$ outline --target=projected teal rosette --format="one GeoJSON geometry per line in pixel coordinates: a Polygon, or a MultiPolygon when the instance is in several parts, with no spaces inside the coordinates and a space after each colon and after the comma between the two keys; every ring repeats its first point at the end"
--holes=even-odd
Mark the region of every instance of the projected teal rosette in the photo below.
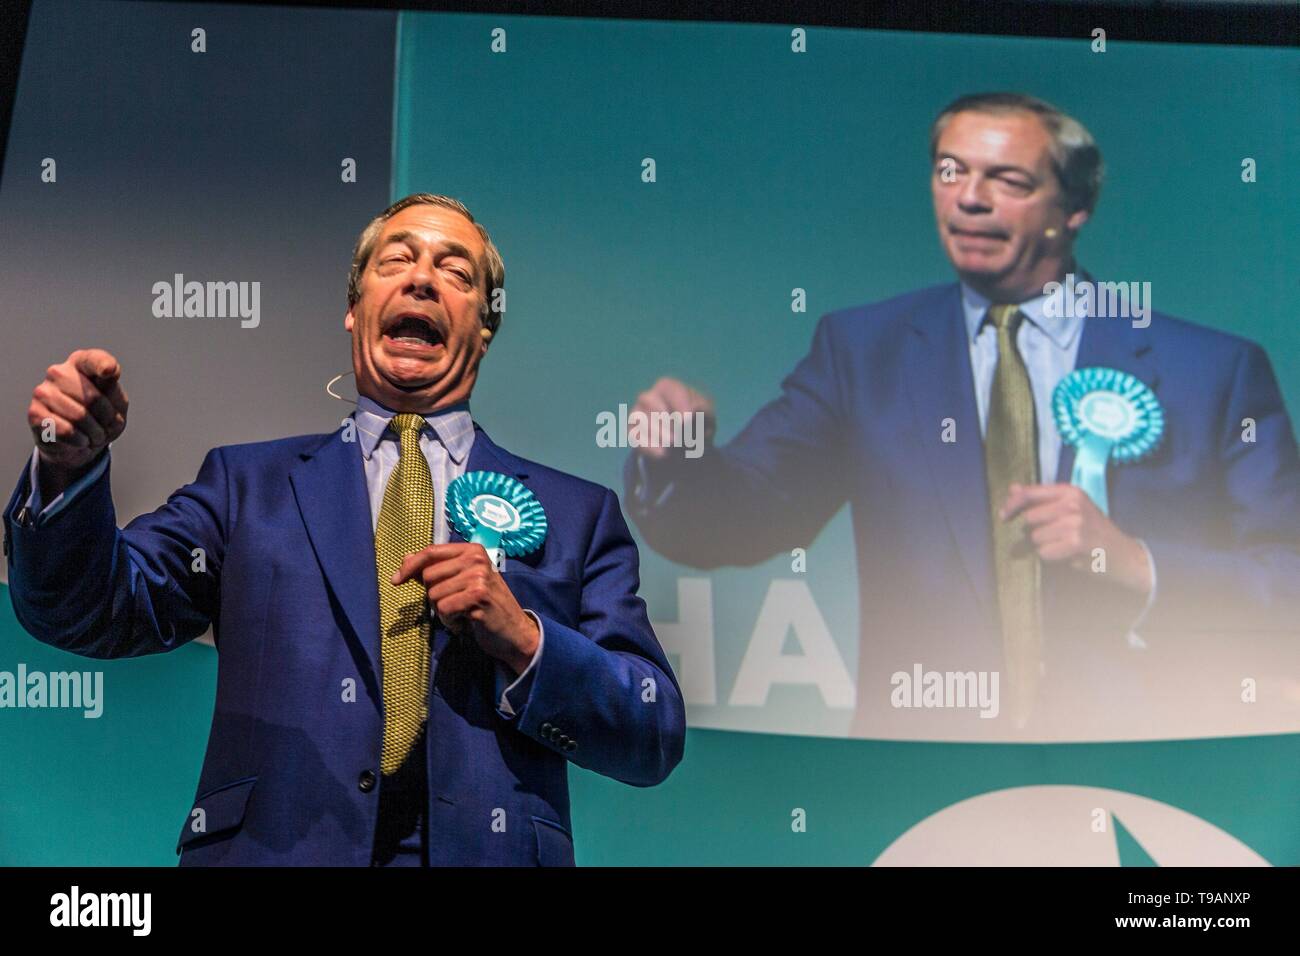
{"type": "Polygon", "coordinates": [[[1058,429],[1063,439],[1077,448],[1070,483],[1083,489],[1104,514],[1108,514],[1106,472],[1107,462],[1132,463],[1155,451],[1164,433],[1164,412],[1152,389],[1131,374],[1106,367],[1091,367],[1074,371],[1060,382],[1053,393],[1053,409],[1058,429]]]}
{"type": "Polygon", "coordinates": [[[503,555],[517,557],[531,553],[541,545],[547,533],[547,520],[543,508],[529,489],[512,477],[496,472],[474,471],[455,479],[448,488],[446,498],[446,513],[449,524],[469,542],[481,544],[487,551],[495,567],[501,567],[503,555]]]}

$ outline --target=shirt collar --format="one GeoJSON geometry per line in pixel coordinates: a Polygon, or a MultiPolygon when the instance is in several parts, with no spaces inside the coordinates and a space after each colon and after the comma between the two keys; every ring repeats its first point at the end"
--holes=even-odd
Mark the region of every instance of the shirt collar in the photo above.
{"type": "MultiPolygon", "coordinates": [[[[474,428],[468,402],[464,401],[421,415],[457,465],[464,461],[473,442],[474,428]]],[[[364,458],[368,461],[389,427],[389,423],[396,412],[366,396],[360,395],[354,416],[359,434],[359,440],[364,458]]]]}
{"type": "MultiPolygon", "coordinates": [[[[1061,349],[1069,348],[1081,330],[1084,318],[1076,308],[1073,315],[1046,316],[1043,311],[1049,295],[1045,293],[1018,304],[1018,308],[1028,320],[1042,331],[1061,349]]],[[[962,281],[961,286],[963,311],[968,338],[973,342],[979,333],[991,301],[962,281]]]]}

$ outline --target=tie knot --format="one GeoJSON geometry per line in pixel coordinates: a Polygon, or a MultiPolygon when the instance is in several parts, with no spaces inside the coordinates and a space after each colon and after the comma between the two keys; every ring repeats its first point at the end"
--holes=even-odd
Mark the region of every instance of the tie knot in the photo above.
{"type": "Polygon", "coordinates": [[[402,413],[394,416],[389,423],[389,428],[396,432],[399,436],[408,432],[413,432],[418,435],[425,423],[423,416],[413,413],[402,413]]]}
{"type": "Polygon", "coordinates": [[[1021,315],[1016,304],[994,304],[988,308],[988,320],[999,332],[1005,328],[1014,331],[1021,315]]]}

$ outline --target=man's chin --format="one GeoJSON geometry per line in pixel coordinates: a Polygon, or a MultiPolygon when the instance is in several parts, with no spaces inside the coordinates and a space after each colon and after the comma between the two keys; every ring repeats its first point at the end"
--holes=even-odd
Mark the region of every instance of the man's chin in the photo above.
{"type": "Polygon", "coordinates": [[[399,392],[410,394],[418,393],[432,390],[439,383],[441,376],[429,378],[396,378],[386,380],[386,384],[399,392]]]}
{"type": "Polygon", "coordinates": [[[987,255],[971,251],[959,252],[953,251],[949,257],[955,269],[959,274],[988,279],[996,279],[1005,275],[1010,271],[1012,264],[1011,258],[1003,253],[987,255]]]}
{"type": "Polygon", "coordinates": [[[381,390],[390,390],[396,394],[415,394],[428,391],[434,388],[442,378],[441,374],[416,376],[408,375],[396,375],[389,373],[381,373],[377,382],[381,390]]]}
{"type": "Polygon", "coordinates": [[[982,286],[999,284],[1014,270],[1011,264],[990,258],[964,255],[949,257],[954,269],[962,280],[970,284],[982,286]]]}
{"type": "Polygon", "coordinates": [[[437,365],[409,362],[403,362],[406,367],[400,370],[395,368],[377,369],[381,383],[403,393],[411,393],[423,391],[437,385],[445,375],[445,369],[437,365]]]}
{"type": "Polygon", "coordinates": [[[434,384],[433,380],[428,382],[419,382],[412,384],[391,383],[393,388],[401,392],[408,394],[415,394],[423,392],[429,389],[434,384]]]}

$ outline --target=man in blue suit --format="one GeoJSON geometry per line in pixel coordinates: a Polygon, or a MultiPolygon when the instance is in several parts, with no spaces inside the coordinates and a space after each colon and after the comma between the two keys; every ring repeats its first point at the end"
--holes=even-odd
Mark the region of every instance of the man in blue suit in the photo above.
{"type": "Polygon", "coordinates": [[[638,595],[638,555],[613,491],[514,455],[495,444],[469,415],[468,400],[501,314],[492,304],[504,281],[504,266],[485,229],[455,199],[418,193],[391,205],[364,229],[354,251],[346,318],[359,397],[357,412],[336,432],[212,449],[194,481],[174,493],[163,507],[117,530],[110,490],[108,446],[125,428],[127,400],[117,359],[98,348],[75,352],[36,387],[28,414],[38,445],[4,513],[10,592],[18,619],[39,640],[88,657],[119,658],[172,650],[211,628],[219,654],[217,699],[200,782],[177,844],[181,864],[404,865],[509,864],[573,865],[567,762],[643,788],[662,782],[682,757],[686,721],[681,694],[638,595]],[[539,547],[496,568],[485,550],[443,521],[445,493],[456,477],[488,471],[521,483],[543,507],[548,532],[539,547]]]}
{"type": "Polygon", "coordinates": [[[842,504],[850,503],[856,543],[861,626],[854,735],[943,739],[1096,739],[1296,730],[1300,717],[1282,682],[1300,675],[1294,624],[1300,605],[1300,472],[1292,426],[1265,352],[1253,342],[1162,314],[1110,316],[1084,300],[1063,304],[1053,283],[1093,281],[1074,264],[1073,243],[1095,207],[1102,176],[1101,153],[1082,124],[1038,99],[1001,92],[964,97],[941,111],[931,132],[931,184],[939,238],[960,280],[822,317],[809,352],[784,381],[782,394],[762,408],[730,442],[692,458],[668,447],[674,414],[699,414],[712,434],[715,408],[704,392],[665,378],[640,395],[633,413],[659,417],[654,446],[637,448],[625,465],[629,511],[651,548],[690,566],[750,565],[809,544],[842,504]],[[1076,452],[1058,433],[1051,402],[1055,388],[1070,371],[1092,366],[1127,372],[1150,388],[1164,409],[1166,430],[1155,452],[1140,462],[1107,467],[1109,514],[1070,481],[1076,452]],[[932,709],[899,692],[899,676],[1001,673],[1002,711],[991,719],[940,699],[932,709]],[[1246,700],[1258,683],[1270,681],[1269,692],[1246,700]]]}

